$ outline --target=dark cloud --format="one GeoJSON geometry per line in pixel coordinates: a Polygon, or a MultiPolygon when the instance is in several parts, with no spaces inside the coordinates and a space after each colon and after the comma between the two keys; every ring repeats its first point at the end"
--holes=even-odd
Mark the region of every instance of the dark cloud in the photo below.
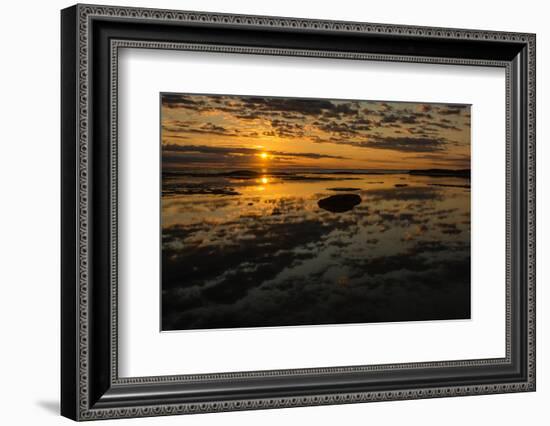
{"type": "Polygon", "coordinates": [[[433,121],[435,122],[429,123],[433,126],[438,127],[444,129],[460,130],[457,126],[445,123],[446,122],[439,122],[433,121]]]}
{"type": "Polygon", "coordinates": [[[450,235],[459,234],[462,232],[457,226],[457,224],[453,223],[437,223],[436,226],[441,229],[442,233],[450,235]]]}
{"type": "Polygon", "coordinates": [[[413,124],[417,123],[417,121],[418,115],[414,114],[389,114],[387,115],[383,115],[383,117],[381,121],[381,123],[394,123],[413,124]]]}
{"type": "Polygon", "coordinates": [[[293,157],[316,159],[326,158],[337,159],[346,159],[346,157],[315,153],[306,153],[296,152],[298,153],[279,151],[266,151],[254,148],[238,147],[207,146],[203,145],[188,145],[164,144],[162,147],[163,154],[178,153],[194,154],[198,153],[207,154],[226,155],[230,156],[237,155],[253,155],[255,156],[263,152],[267,152],[271,156],[292,158],[293,157]]]}
{"type": "Polygon", "coordinates": [[[418,155],[414,157],[406,157],[406,159],[422,159],[429,160],[434,166],[445,167],[449,167],[469,169],[470,167],[470,155],[450,155],[444,152],[439,153],[427,153],[418,155]]]}
{"type": "Polygon", "coordinates": [[[435,152],[445,150],[446,141],[439,138],[415,137],[381,137],[363,144],[361,145],[381,149],[386,149],[404,152],[435,152]]]}
{"type": "Polygon", "coordinates": [[[265,112],[296,112],[301,114],[317,116],[326,111],[334,110],[335,106],[330,100],[316,99],[284,98],[242,97],[242,99],[244,106],[253,110],[259,110],[265,112]]]}
{"type": "Polygon", "coordinates": [[[458,115],[462,112],[469,108],[468,106],[448,106],[448,107],[440,109],[438,110],[439,114],[444,115],[458,115]]]}
{"type": "Polygon", "coordinates": [[[199,109],[203,109],[207,108],[205,100],[200,100],[195,97],[185,95],[173,94],[162,94],[161,99],[162,105],[169,108],[178,108],[199,109]]]}
{"type": "Polygon", "coordinates": [[[200,124],[194,121],[186,121],[174,120],[163,124],[163,131],[177,132],[180,136],[179,132],[196,134],[217,135],[229,137],[230,136],[239,136],[241,132],[237,129],[229,129],[225,127],[208,122],[200,124]]]}

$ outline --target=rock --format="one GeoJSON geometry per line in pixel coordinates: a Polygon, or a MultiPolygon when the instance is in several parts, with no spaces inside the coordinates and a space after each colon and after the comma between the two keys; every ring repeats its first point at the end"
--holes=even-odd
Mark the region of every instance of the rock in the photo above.
{"type": "Polygon", "coordinates": [[[323,209],[335,213],[340,213],[345,212],[351,210],[362,201],[360,196],[355,194],[340,194],[336,195],[333,195],[318,201],[318,206],[323,209]]]}
{"type": "Polygon", "coordinates": [[[398,188],[402,187],[406,187],[409,185],[407,184],[395,184],[394,186],[398,188]]]}

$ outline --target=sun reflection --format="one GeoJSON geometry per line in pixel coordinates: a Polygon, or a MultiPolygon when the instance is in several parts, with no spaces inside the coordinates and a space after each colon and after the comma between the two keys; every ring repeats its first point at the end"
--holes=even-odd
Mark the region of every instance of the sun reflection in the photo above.
{"type": "Polygon", "coordinates": [[[269,183],[269,179],[268,178],[264,176],[264,177],[261,178],[261,182],[262,184],[266,184],[269,183]]]}

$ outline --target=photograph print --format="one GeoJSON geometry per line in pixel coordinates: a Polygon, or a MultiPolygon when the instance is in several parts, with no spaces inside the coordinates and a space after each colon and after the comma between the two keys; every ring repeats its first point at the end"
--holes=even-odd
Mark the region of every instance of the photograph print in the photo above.
{"type": "Polygon", "coordinates": [[[161,158],[161,331],[350,324],[412,321],[469,319],[471,314],[470,243],[470,105],[454,104],[208,94],[160,93],[161,158]]]}

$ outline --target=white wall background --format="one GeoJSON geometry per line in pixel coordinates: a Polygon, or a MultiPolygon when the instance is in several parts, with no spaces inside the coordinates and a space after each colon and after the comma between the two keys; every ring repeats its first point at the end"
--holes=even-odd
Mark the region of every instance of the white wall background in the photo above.
{"type": "MultiPolygon", "coordinates": [[[[46,425],[69,424],[69,420],[59,417],[59,232],[59,177],[59,10],[73,3],[65,1],[52,0],[47,2],[27,1],[5,3],[2,8],[0,86],[1,123],[0,128],[0,179],[2,203],[0,209],[0,379],[1,423],[8,425],[46,425]]],[[[151,0],[113,1],[103,0],[104,4],[242,13],[420,25],[533,32],[537,33],[538,177],[538,249],[538,389],[536,393],[347,405],[173,417],[109,421],[101,424],[215,425],[348,424],[469,425],[483,421],[502,425],[547,424],[550,395],[550,292],[545,288],[550,276],[550,226],[546,218],[550,217],[550,171],[546,164],[550,159],[550,151],[547,144],[550,128],[545,119],[550,113],[549,79],[550,73],[550,30],[545,2],[538,0],[511,1],[507,0],[446,2],[434,0],[364,2],[349,0],[328,1],[302,0],[253,1],[249,0],[151,0]]]]}

